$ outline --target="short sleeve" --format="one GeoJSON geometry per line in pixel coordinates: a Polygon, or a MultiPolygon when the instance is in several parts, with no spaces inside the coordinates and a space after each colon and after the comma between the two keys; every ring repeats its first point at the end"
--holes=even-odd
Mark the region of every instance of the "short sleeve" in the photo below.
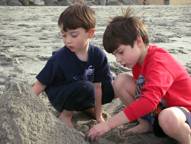
{"type": "Polygon", "coordinates": [[[95,59],[95,62],[96,66],[95,64],[96,69],[95,74],[95,80],[96,82],[111,81],[111,75],[109,66],[107,57],[106,56],[106,55],[103,50],[98,50],[98,51],[97,55],[95,59]]]}
{"type": "Polygon", "coordinates": [[[36,77],[41,83],[47,86],[51,84],[53,81],[55,76],[56,70],[56,64],[55,64],[53,59],[51,57],[47,62],[45,66],[44,67],[36,77]]]}

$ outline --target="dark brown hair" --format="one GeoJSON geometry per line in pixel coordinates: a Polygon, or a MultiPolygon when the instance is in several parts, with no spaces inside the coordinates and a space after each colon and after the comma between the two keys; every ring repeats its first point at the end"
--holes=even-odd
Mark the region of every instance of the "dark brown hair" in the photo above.
{"type": "Polygon", "coordinates": [[[103,35],[103,45],[105,50],[109,53],[113,53],[118,47],[121,44],[129,45],[133,47],[134,43],[138,36],[141,36],[143,40],[143,42],[147,45],[149,42],[147,31],[144,25],[143,21],[141,21],[141,19],[135,16],[131,16],[133,11],[129,8],[127,8],[123,16],[117,16],[113,18],[106,28],[106,29],[103,35]]]}
{"type": "Polygon", "coordinates": [[[95,14],[94,10],[87,6],[88,5],[82,4],[75,4],[66,8],[61,14],[58,20],[58,24],[62,29],[63,31],[67,31],[69,29],[75,29],[80,27],[86,29],[84,30],[89,30],[91,28],[95,28],[96,22],[95,14]]]}

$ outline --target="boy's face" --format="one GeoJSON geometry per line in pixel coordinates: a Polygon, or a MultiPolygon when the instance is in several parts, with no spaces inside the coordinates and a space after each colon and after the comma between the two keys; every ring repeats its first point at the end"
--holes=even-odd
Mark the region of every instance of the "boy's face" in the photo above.
{"type": "Polygon", "coordinates": [[[117,63],[118,62],[125,67],[129,68],[133,68],[133,66],[137,63],[139,63],[141,56],[141,50],[138,46],[136,42],[135,42],[133,47],[132,47],[129,45],[125,45],[123,44],[119,45],[119,47],[112,53],[115,55],[116,59],[117,63]]]}
{"type": "Polygon", "coordinates": [[[64,43],[68,49],[69,48],[72,52],[76,53],[87,48],[88,43],[91,37],[92,38],[94,34],[94,29],[92,29],[88,31],[87,31],[83,28],[77,28],[75,29],[70,29],[66,31],[62,31],[61,34],[61,35],[63,39],[64,43]]]}

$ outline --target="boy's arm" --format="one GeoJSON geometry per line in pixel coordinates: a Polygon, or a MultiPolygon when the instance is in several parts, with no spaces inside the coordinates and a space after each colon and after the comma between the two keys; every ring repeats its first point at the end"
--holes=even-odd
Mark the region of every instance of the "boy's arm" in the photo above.
{"type": "Polygon", "coordinates": [[[99,122],[103,122],[104,120],[102,116],[102,92],[101,83],[96,83],[94,84],[95,90],[95,110],[96,120],[99,122]]]}
{"type": "Polygon", "coordinates": [[[38,96],[42,91],[45,91],[43,90],[47,87],[41,83],[41,82],[37,80],[32,87],[32,91],[38,96]]]}

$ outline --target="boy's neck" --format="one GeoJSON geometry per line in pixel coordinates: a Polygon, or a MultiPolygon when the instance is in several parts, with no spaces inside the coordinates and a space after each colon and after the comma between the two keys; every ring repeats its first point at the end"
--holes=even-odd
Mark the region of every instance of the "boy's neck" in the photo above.
{"type": "Polygon", "coordinates": [[[142,65],[143,64],[148,51],[148,47],[150,47],[148,45],[144,45],[142,50],[142,54],[139,61],[139,65],[142,65]]]}
{"type": "Polygon", "coordinates": [[[88,52],[89,46],[89,42],[88,42],[85,48],[81,49],[81,51],[78,51],[76,54],[77,57],[82,61],[87,61],[88,59],[88,52]]]}

